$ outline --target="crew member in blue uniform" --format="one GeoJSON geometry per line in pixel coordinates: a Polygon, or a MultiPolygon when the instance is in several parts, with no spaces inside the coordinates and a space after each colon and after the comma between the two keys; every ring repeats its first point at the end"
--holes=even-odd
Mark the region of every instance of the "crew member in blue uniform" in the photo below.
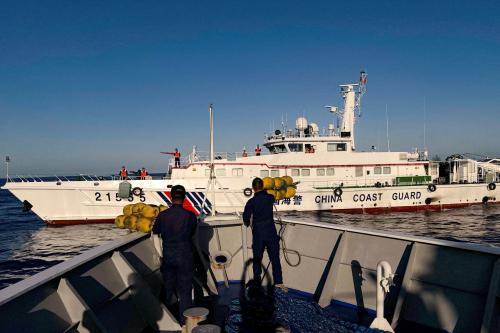
{"type": "Polygon", "coordinates": [[[252,230],[253,238],[252,242],[253,256],[253,266],[254,280],[260,283],[262,271],[261,267],[264,250],[266,247],[272,266],[273,280],[275,286],[285,289],[283,285],[282,272],[279,254],[279,237],[276,231],[273,214],[274,204],[275,199],[263,189],[263,181],[259,178],[255,178],[252,182],[252,187],[255,195],[247,202],[244,210],[243,217],[244,224],[248,227],[252,219],[252,230]]]}
{"type": "Polygon", "coordinates": [[[163,253],[161,266],[161,270],[163,277],[167,304],[171,301],[174,291],[176,291],[179,299],[179,320],[182,326],[184,322],[183,312],[192,306],[193,255],[194,250],[193,239],[197,226],[197,219],[194,213],[183,208],[183,204],[186,194],[185,188],[180,185],[172,186],[171,193],[173,206],[172,207],[160,213],[156,219],[153,229],[153,233],[161,235],[163,253]]]}

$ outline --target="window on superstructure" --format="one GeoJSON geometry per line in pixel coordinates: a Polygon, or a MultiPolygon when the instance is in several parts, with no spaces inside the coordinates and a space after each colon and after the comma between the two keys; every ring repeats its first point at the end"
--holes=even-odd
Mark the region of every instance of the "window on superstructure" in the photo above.
{"type": "Polygon", "coordinates": [[[296,177],[300,176],[300,170],[298,169],[292,169],[291,171],[291,175],[292,177],[296,177]]]}
{"type": "Polygon", "coordinates": [[[303,144],[293,143],[288,144],[288,145],[290,152],[302,152],[303,150],[303,144]]]}
{"type": "Polygon", "coordinates": [[[391,167],[383,167],[383,174],[391,174],[391,167]]]}
{"type": "Polygon", "coordinates": [[[273,154],[286,153],[287,151],[286,146],[283,144],[279,145],[270,146],[269,149],[270,153],[273,154]]]}
{"type": "Polygon", "coordinates": [[[310,169],[302,169],[301,172],[302,176],[310,176],[310,169]]]}
{"type": "Polygon", "coordinates": [[[260,170],[260,176],[261,178],[268,177],[269,177],[269,170],[260,170]]]}
{"type": "Polygon", "coordinates": [[[355,167],[355,176],[358,177],[362,177],[363,175],[363,167],[355,167]]]}
{"type": "Polygon", "coordinates": [[[333,143],[328,143],[327,146],[327,151],[337,151],[337,144],[333,143]]]}
{"type": "Polygon", "coordinates": [[[271,177],[279,177],[279,170],[271,170],[271,177]]]}
{"type": "Polygon", "coordinates": [[[335,150],[340,151],[346,151],[346,143],[338,143],[336,148],[338,148],[335,150]]]}
{"type": "Polygon", "coordinates": [[[233,168],[232,171],[232,176],[243,176],[243,169],[241,168],[233,168]]]}
{"type": "Polygon", "coordinates": [[[319,176],[325,176],[325,169],[321,168],[317,169],[316,170],[316,175],[319,176]]]}
{"type": "Polygon", "coordinates": [[[374,167],[374,173],[375,175],[379,175],[382,174],[382,167],[378,166],[374,167]]]}
{"type": "Polygon", "coordinates": [[[327,168],[326,171],[326,175],[329,176],[334,176],[335,174],[335,169],[333,168],[327,168]]]}
{"type": "Polygon", "coordinates": [[[220,176],[222,177],[226,176],[226,169],[224,168],[219,168],[215,170],[215,174],[216,176],[220,176]]]}

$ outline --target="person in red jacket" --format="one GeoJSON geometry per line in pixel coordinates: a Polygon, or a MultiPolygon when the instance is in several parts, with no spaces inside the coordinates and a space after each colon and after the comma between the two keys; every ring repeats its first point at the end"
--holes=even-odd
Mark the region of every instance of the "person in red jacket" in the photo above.
{"type": "Polygon", "coordinates": [[[127,178],[128,176],[128,172],[126,168],[124,167],[126,166],[122,166],[121,170],[119,172],[120,179],[122,179],[122,180],[127,178]]]}
{"type": "Polygon", "coordinates": [[[255,150],[255,154],[256,156],[260,156],[261,155],[261,151],[262,151],[259,145],[258,144],[255,150]]]}
{"type": "Polygon", "coordinates": [[[140,172],[140,179],[142,179],[142,180],[146,179],[146,176],[148,176],[148,173],[144,167],[143,167],[140,172]]]}

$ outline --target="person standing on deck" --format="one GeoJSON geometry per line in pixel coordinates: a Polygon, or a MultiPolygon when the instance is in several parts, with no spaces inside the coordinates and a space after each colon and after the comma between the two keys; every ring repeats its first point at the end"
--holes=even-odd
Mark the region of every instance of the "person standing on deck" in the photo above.
{"type": "Polygon", "coordinates": [[[243,215],[243,219],[245,226],[249,226],[252,219],[252,232],[253,268],[254,280],[260,284],[262,271],[261,266],[265,247],[266,248],[272,265],[273,281],[275,286],[286,290],[283,284],[281,264],[279,254],[279,237],[276,231],[273,213],[275,199],[263,189],[263,181],[259,178],[255,178],[252,182],[252,187],[255,195],[246,203],[243,215]]]}
{"type": "Polygon", "coordinates": [[[144,167],[140,170],[139,176],[140,174],[140,179],[143,180],[145,180],[148,175],[148,173],[144,167]]]}
{"type": "Polygon", "coordinates": [[[164,154],[173,155],[174,157],[175,164],[174,167],[180,168],[180,162],[181,154],[177,147],[176,149],[175,147],[175,152],[162,152],[162,154],[164,154]]]}
{"type": "Polygon", "coordinates": [[[194,213],[183,208],[186,192],[184,187],[180,185],[176,185],[171,188],[172,203],[172,207],[160,213],[157,218],[152,230],[153,234],[160,235],[162,240],[162,249],[161,272],[163,276],[164,282],[166,301],[168,305],[171,305],[171,300],[175,290],[177,290],[179,301],[179,322],[184,325],[184,319],[183,312],[192,306],[193,255],[193,240],[197,226],[197,219],[194,213]]]}
{"type": "Polygon", "coordinates": [[[124,167],[126,166],[122,166],[121,170],[119,171],[119,175],[121,180],[127,179],[128,175],[128,172],[126,168],[124,167]]]}
{"type": "Polygon", "coordinates": [[[260,156],[261,155],[261,151],[262,151],[259,145],[258,144],[255,150],[255,154],[256,156],[260,156]]]}

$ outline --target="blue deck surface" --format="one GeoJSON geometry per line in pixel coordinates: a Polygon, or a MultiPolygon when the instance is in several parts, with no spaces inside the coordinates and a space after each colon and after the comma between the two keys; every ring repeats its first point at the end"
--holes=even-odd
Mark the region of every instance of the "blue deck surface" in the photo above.
{"type": "MultiPolygon", "coordinates": [[[[223,285],[219,286],[218,304],[227,307],[223,316],[217,315],[213,318],[218,317],[218,324],[224,327],[225,332],[230,333],[265,332],[269,325],[269,332],[274,332],[276,327],[283,327],[293,333],[326,332],[367,333],[382,331],[370,329],[357,323],[358,313],[357,308],[335,303],[326,308],[321,308],[313,299],[312,295],[295,290],[290,290],[286,293],[279,289],[273,289],[274,295],[264,299],[262,303],[250,304],[243,297],[240,282],[231,282],[228,289],[223,285]],[[220,323],[222,316],[226,318],[224,323],[220,323]],[[346,316],[350,317],[347,321],[346,316]]],[[[365,312],[364,317],[367,322],[371,322],[373,313],[365,312]]]]}

